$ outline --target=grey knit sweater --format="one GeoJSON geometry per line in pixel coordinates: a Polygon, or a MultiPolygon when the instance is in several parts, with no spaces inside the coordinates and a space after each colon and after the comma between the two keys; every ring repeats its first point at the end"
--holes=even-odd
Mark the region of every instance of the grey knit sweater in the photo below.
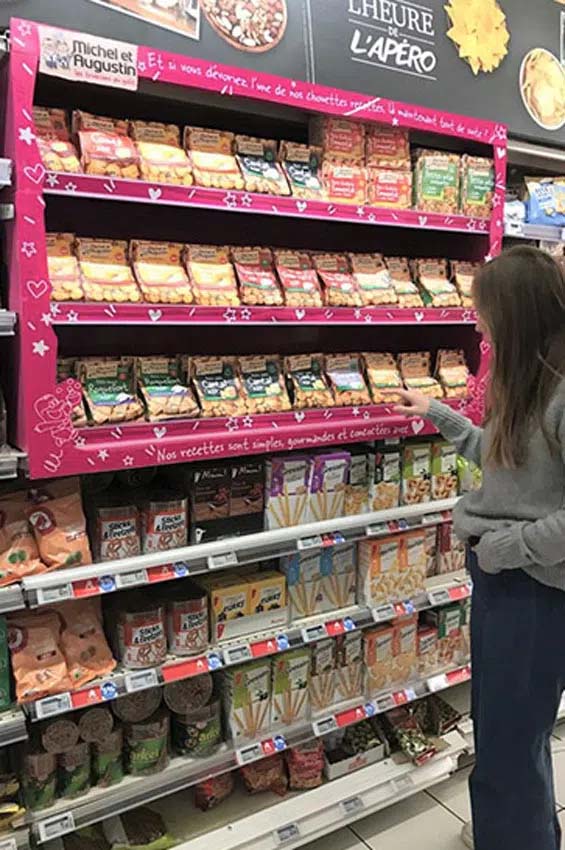
{"type": "Polygon", "coordinates": [[[460,454],[482,466],[483,482],[481,489],[463,496],[454,511],[455,532],[465,541],[474,536],[481,539],[475,548],[481,568],[486,572],[497,573],[506,569],[520,568],[544,584],[565,590],[565,380],[559,386],[546,411],[546,422],[549,430],[558,440],[560,450],[552,452],[540,429],[531,434],[526,461],[519,469],[508,469],[482,464],[489,437],[489,428],[477,428],[466,418],[437,401],[432,400],[428,417],[448,440],[456,446],[460,454]]]}

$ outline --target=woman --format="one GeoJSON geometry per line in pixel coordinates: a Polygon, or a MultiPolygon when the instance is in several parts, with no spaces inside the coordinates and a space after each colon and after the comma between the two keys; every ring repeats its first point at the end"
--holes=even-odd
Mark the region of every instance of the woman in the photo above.
{"type": "Polygon", "coordinates": [[[461,498],[453,514],[457,534],[467,542],[473,583],[472,612],[472,710],[477,758],[470,782],[473,823],[463,828],[464,843],[479,850],[560,850],[561,834],[555,811],[550,739],[565,682],[565,274],[552,257],[530,246],[510,249],[480,269],[473,283],[474,300],[479,319],[478,328],[490,340],[493,351],[485,428],[480,428],[439,402],[415,392],[402,391],[403,403],[395,408],[398,413],[428,417],[463,456],[482,465],[483,488],[461,498]]]}

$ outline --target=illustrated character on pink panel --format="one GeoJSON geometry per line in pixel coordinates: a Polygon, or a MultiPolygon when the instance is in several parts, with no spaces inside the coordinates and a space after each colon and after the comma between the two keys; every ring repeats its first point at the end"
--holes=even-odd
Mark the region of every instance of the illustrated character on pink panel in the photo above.
{"type": "Polygon", "coordinates": [[[59,448],[75,439],[76,433],[72,420],[73,410],[80,404],[82,399],[80,385],[75,381],[69,380],[57,387],[55,393],[48,393],[41,396],[34,402],[34,412],[38,421],[33,430],[38,434],[50,433],[55,446],[59,448]]]}

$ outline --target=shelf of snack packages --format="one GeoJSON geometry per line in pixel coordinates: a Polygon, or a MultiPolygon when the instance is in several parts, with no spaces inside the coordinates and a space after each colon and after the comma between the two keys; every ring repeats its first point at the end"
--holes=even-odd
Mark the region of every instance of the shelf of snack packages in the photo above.
{"type": "Polygon", "coordinates": [[[504,232],[506,237],[536,241],[547,243],[550,252],[563,257],[563,244],[565,240],[565,215],[563,211],[563,199],[565,195],[565,183],[562,175],[554,177],[537,177],[525,176],[516,187],[509,188],[507,201],[504,206],[504,232]]]}

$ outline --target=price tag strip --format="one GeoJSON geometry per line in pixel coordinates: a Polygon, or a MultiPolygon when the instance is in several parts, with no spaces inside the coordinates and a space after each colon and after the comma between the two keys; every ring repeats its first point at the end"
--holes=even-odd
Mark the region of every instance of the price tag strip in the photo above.
{"type": "Polygon", "coordinates": [[[360,812],[364,810],[365,806],[363,801],[360,796],[355,796],[341,802],[341,807],[343,811],[345,817],[350,817],[356,815],[360,812]]]}
{"type": "Polygon", "coordinates": [[[200,656],[200,657],[188,659],[181,662],[162,667],[161,672],[164,682],[167,683],[195,676],[209,671],[208,660],[206,656],[200,656]]]}
{"type": "Polygon", "coordinates": [[[287,749],[287,742],[284,735],[278,735],[260,742],[254,743],[236,750],[235,755],[236,761],[240,766],[245,765],[276,754],[282,752],[287,749]]]}
{"type": "Polygon", "coordinates": [[[391,620],[395,618],[396,614],[394,606],[390,603],[388,604],[381,605],[376,608],[372,610],[374,620],[378,623],[391,620]]]}
{"type": "Polygon", "coordinates": [[[285,846],[290,844],[300,838],[300,829],[297,823],[290,823],[275,830],[273,834],[276,842],[278,846],[285,846]]]}
{"type": "Polygon", "coordinates": [[[58,715],[66,713],[73,710],[73,705],[70,692],[44,698],[35,702],[35,711],[37,719],[41,720],[51,718],[58,715]]]}
{"type": "Polygon", "coordinates": [[[40,842],[46,842],[69,833],[75,831],[75,824],[73,815],[70,811],[62,814],[56,815],[41,821],[37,824],[37,829],[40,842]]]}
{"type": "Polygon", "coordinates": [[[116,577],[116,584],[119,589],[125,589],[136,586],[146,584],[148,583],[148,573],[146,569],[138,569],[129,572],[118,574],[116,577]]]}
{"type": "Polygon", "coordinates": [[[146,669],[127,673],[124,677],[125,688],[127,693],[133,693],[154,687],[160,686],[159,675],[158,669],[146,669]]]}
{"type": "Polygon", "coordinates": [[[328,637],[328,634],[326,624],[318,624],[301,629],[302,638],[304,643],[308,643],[320,640],[328,637]]]}
{"type": "Polygon", "coordinates": [[[332,716],[313,722],[312,726],[315,737],[321,737],[337,729],[338,725],[335,716],[332,716]]]}
{"type": "Polygon", "coordinates": [[[233,665],[252,660],[254,657],[249,643],[224,648],[223,651],[224,661],[226,665],[233,665]]]}
{"type": "Polygon", "coordinates": [[[211,570],[222,570],[233,566],[237,566],[238,562],[236,552],[230,551],[223,553],[209,556],[207,560],[208,568],[211,570]]]}
{"type": "Polygon", "coordinates": [[[37,600],[39,605],[45,605],[52,604],[71,599],[73,598],[73,587],[71,583],[66,583],[54,587],[40,588],[37,589],[37,600]]]}

